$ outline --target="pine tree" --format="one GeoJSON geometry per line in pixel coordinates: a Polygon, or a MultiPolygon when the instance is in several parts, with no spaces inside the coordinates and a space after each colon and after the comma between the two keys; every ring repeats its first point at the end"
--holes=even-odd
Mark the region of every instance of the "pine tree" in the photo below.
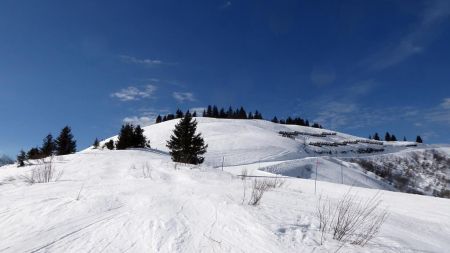
{"type": "Polygon", "coordinates": [[[391,136],[391,141],[397,141],[397,139],[395,135],[393,133],[391,136]]]}
{"type": "Polygon", "coordinates": [[[219,118],[227,118],[227,115],[224,109],[225,108],[221,108],[219,112],[219,118]]]}
{"type": "Polygon", "coordinates": [[[177,109],[175,116],[175,118],[182,118],[183,116],[183,112],[179,109],[177,109]]]}
{"type": "Polygon", "coordinates": [[[252,113],[253,112],[249,112],[248,117],[246,118],[250,119],[254,119],[254,117],[252,113]]]}
{"type": "Polygon", "coordinates": [[[110,140],[107,142],[106,141],[105,147],[110,150],[114,150],[115,149],[115,145],[113,140],[112,139],[110,140]]]}
{"type": "Polygon", "coordinates": [[[317,123],[313,123],[312,127],[317,128],[322,128],[322,126],[321,125],[317,123]]]}
{"type": "Polygon", "coordinates": [[[279,122],[276,116],[274,116],[274,118],[270,121],[274,123],[279,123],[279,122]]]}
{"type": "Polygon", "coordinates": [[[247,114],[244,108],[241,106],[238,113],[238,119],[247,119],[247,114]]]}
{"type": "Polygon", "coordinates": [[[27,155],[26,154],[22,149],[17,156],[17,161],[18,167],[22,167],[25,166],[25,160],[27,159],[27,155]]]}
{"type": "Polygon", "coordinates": [[[423,142],[422,138],[418,135],[416,138],[416,142],[419,143],[423,143],[423,142]]]}
{"type": "Polygon", "coordinates": [[[405,141],[407,141],[406,136],[404,136],[403,141],[407,142],[405,141]]]}
{"type": "Polygon", "coordinates": [[[204,144],[204,141],[200,134],[196,134],[197,121],[193,120],[190,114],[188,114],[176,125],[172,135],[167,143],[167,147],[170,149],[170,153],[173,161],[186,163],[193,164],[198,164],[202,163],[205,159],[200,155],[206,154],[207,145],[204,144]]]}
{"type": "Polygon", "coordinates": [[[263,119],[262,115],[257,109],[254,114],[254,119],[263,119]]]}
{"type": "Polygon", "coordinates": [[[206,113],[206,117],[213,117],[213,114],[211,105],[208,105],[206,113]]]}
{"type": "Polygon", "coordinates": [[[309,121],[307,119],[305,122],[305,126],[309,127],[310,125],[309,121]]]}
{"type": "Polygon", "coordinates": [[[162,122],[162,118],[161,115],[158,115],[156,119],[155,123],[161,123],[162,122]]]}
{"type": "Polygon", "coordinates": [[[229,119],[233,118],[233,110],[231,106],[230,106],[227,112],[227,118],[231,118],[229,119]]]}
{"type": "Polygon", "coordinates": [[[385,141],[391,141],[391,136],[388,131],[387,133],[386,131],[385,137],[385,141]]]}
{"type": "Polygon", "coordinates": [[[373,136],[369,135],[368,139],[372,139],[372,137],[373,136]]]}
{"type": "Polygon", "coordinates": [[[43,158],[43,155],[41,153],[39,148],[35,147],[33,148],[32,148],[28,151],[26,156],[26,160],[30,160],[39,159],[43,158]]]}
{"type": "Polygon", "coordinates": [[[375,133],[373,139],[379,141],[380,141],[380,137],[379,137],[378,133],[375,133]]]}
{"type": "Polygon", "coordinates": [[[216,105],[214,105],[212,111],[212,117],[215,118],[219,118],[219,111],[216,105]]]}
{"type": "Polygon", "coordinates": [[[192,115],[192,117],[195,117],[193,118],[197,117],[197,112],[195,110],[192,115]]]}
{"type": "Polygon", "coordinates": [[[43,144],[41,148],[41,154],[45,157],[47,157],[53,155],[56,150],[56,145],[52,135],[50,134],[48,134],[43,140],[43,144]]]}
{"type": "Polygon", "coordinates": [[[133,134],[132,147],[139,148],[143,148],[150,147],[150,143],[147,140],[143,133],[144,133],[144,130],[138,125],[134,130],[133,134]]]}
{"type": "Polygon", "coordinates": [[[119,150],[123,150],[133,146],[134,130],[134,126],[130,124],[124,124],[126,125],[122,125],[118,138],[118,140],[116,144],[116,148],[119,150]]]}
{"type": "Polygon", "coordinates": [[[175,119],[175,115],[173,114],[168,114],[166,119],[167,121],[175,119]]]}
{"type": "Polygon", "coordinates": [[[56,140],[56,149],[57,155],[64,155],[71,154],[76,152],[76,142],[77,141],[73,140],[73,136],[71,132],[71,127],[67,126],[62,129],[60,134],[58,138],[56,140]]]}
{"type": "Polygon", "coordinates": [[[93,146],[94,149],[97,149],[98,148],[100,143],[99,142],[98,138],[97,137],[94,141],[93,146]]]}

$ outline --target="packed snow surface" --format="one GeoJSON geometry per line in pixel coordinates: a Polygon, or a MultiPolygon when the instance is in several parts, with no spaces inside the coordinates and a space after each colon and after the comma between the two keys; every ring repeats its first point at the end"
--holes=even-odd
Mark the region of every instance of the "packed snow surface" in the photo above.
{"type": "MultiPolygon", "coordinates": [[[[55,169],[63,172],[60,181],[30,185],[23,182],[23,176],[39,165],[19,168],[12,165],[0,168],[0,252],[334,252],[342,246],[341,252],[446,252],[450,245],[450,200],[381,190],[382,206],[388,208],[390,214],[378,237],[363,248],[352,245],[342,245],[328,237],[323,245],[319,244],[318,222],[314,214],[318,198],[324,195],[336,201],[349,191],[350,186],[318,181],[316,192],[313,180],[289,178],[283,186],[266,193],[260,206],[242,204],[244,181],[229,172],[237,171],[236,167],[215,168],[208,166],[187,166],[173,163],[166,154],[135,150],[123,151],[106,151],[87,151],[54,159],[55,169]]],[[[354,187],[350,190],[360,198],[369,198],[380,190],[354,187]]],[[[265,173],[258,170],[259,163],[245,165],[250,174],[265,173]]],[[[246,184],[249,193],[250,180],[246,184]]]]}
{"type": "MultiPolygon", "coordinates": [[[[15,165],[0,166],[0,252],[337,252],[447,252],[450,247],[450,200],[396,192],[396,188],[375,174],[366,171],[348,159],[355,158],[381,160],[395,159],[417,153],[420,160],[427,147],[407,142],[371,142],[366,139],[324,129],[278,124],[260,120],[237,120],[198,118],[198,129],[209,146],[204,165],[190,166],[172,162],[165,146],[178,119],[144,127],[145,133],[153,149],[117,151],[88,149],[76,154],[53,158],[56,181],[29,185],[25,182],[31,171],[45,166],[36,161],[28,166],[19,168],[15,165]],[[364,247],[337,242],[328,233],[324,242],[320,244],[319,222],[315,214],[319,199],[327,198],[335,202],[349,192],[356,195],[355,201],[366,200],[378,193],[382,200],[381,208],[387,208],[389,215],[378,236],[364,247]],[[285,181],[284,185],[267,192],[259,206],[247,205],[253,181],[275,176],[285,181]],[[241,179],[241,173],[255,177],[245,180],[241,179]]],[[[421,175],[429,182],[425,168],[421,175]]],[[[449,156],[450,152],[448,148],[442,150],[449,156]]],[[[444,167],[440,176],[449,169],[444,167]]]]}

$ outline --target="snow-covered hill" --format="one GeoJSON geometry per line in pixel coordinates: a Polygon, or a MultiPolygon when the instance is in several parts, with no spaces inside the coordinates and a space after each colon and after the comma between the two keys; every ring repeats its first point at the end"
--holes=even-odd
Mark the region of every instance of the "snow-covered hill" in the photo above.
{"type": "MultiPolygon", "coordinates": [[[[14,165],[3,167],[0,174],[0,252],[335,252],[338,248],[342,252],[445,252],[450,246],[448,238],[450,231],[450,200],[381,190],[382,205],[390,214],[378,237],[364,247],[347,244],[342,245],[329,236],[321,246],[315,209],[320,197],[325,196],[333,200],[340,199],[349,189],[361,199],[366,199],[376,194],[378,190],[321,182],[317,183],[317,195],[313,180],[291,178],[281,187],[268,192],[264,195],[261,205],[256,207],[242,204],[244,181],[228,172],[238,170],[234,167],[227,167],[223,170],[206,166],[188,167],[172,163],[169,156],[159,153],[135,150],[124,151],[94,150],[56,158],[54,162],[56,172],[64,171],[58,182],[29,185],[23,182],[23,176],[40,165],[18,168],[14,165]]],[[[259,163],[242,165],[247,168],[250,174],[257,173],[259,163]]]]}
{"type": "Polygon", "coordinates": [[[152,149],[128,150],[87,149],[76,154],[57,157],[52,161],[55,181],[30,185],[26,183],[33,170],[45,168],[43,161],[33,161],[33,165],[19,168],[15,165],[2,166],[0,170],[0,252],[337,252],[446,252],[450,245],[450,199],[397,192],[404,189],[384,175],[384,167],[389,164],[390,173],[398,178],[409,175],[414,183],[413,189],[420,193],[433,194],[434,190],[448,185],[450,148],[428,146],[405,142],[374,142],[363,138],[323,129],[277,124],[260,120],[236,120],[197,118],[198,128],[209,146],[205,163],[199,167],[172,163],[165,144],[178,120],[173,120],[145,127],[145,134],[151,142],[152,149]],[[322,244],[316,209],[320,199],[328,199],[335,204],[348,192],[356,195],[355,202],[364,201],[378,194],[382,201],[381,208],[388,210],[389,216],[377,237],[364,247],[336,241],[327,233],[322,244]],[[281,178],[286,182],[280,187],[265,193],[260,206],[247,205],[253,179],[261,180],[267,177],[281,178]],[[250,179],[242,180],[241,174],[250,175],[250,179]],[[439,187],[426,187],[438,181],[439,187]]]}
{"type": "MultiPolygon", "coordinates": [[[[418,154],[425,152],[443,153],[443,157],[450,160],[450,153],[448,148],[431,148],[426,145],[409,142],[391,142],[375,141],[330,130],[292,125],[277,124],[263,120],[242,120],[206,118],[198,117],[198,131],[202,133],[208,146],[205,163],[214,167],[238,167],[234,173],[240,174],[240,166],[248,164],[258,164],[258,169],[268,172],[293,177],[297,177],[344,184],[371,188],[412,192],[431,195],[437,191],[450,189],[450,164],[445,160],[434,160],[437,156],[428,157],[439,167],[441,172],[436,173],[432,172],[424,173],[422,168],[412,166],[407,175],[411,178],[411,182],[422,182],[406,187],[400,186],[398,179],[402,179],[406,174],[406,170],[396,163],[398,158],[409,156],[411,150],[418,154]],[[367,171],[367,167],[359,161],[369,158],[378,159],[390,163],[394,174],[385,175],[373,170],[367,171]],[[428,186],[432,182],[441,182],[438,186],[428,186]],[[316,168],[318,174],[316,178],[316,168]]],[[[151,141],[152,148],[164,152],[169,152],[165,144],[178,120],[173,120],[144,127],[146,137],[151,141]]]]}
{"type": "MultiPolygon", "coordinates": [[[[198,131],[202,133],[209,147],[205,162],[214,166],[221,164],[223,158],[228,166],[265,161],[282,161],[322,155],[345,157],[396,152],[400,150],[415,148],[416,143],[406,142],[379,142],[329,130],[302,126],[277,124],[263,120],[243,120],[206,118],[197,117],[198,131]],[[283,137],[283,133],[288,133],[289,137],[283,137]]],[[[144,128],[146,137],[151,141],[151,147],[168,153],[166,144],[178,119],[148,126],[144,128]]],[[[111,139],[117,140],[116,136],[111,139]]]]}

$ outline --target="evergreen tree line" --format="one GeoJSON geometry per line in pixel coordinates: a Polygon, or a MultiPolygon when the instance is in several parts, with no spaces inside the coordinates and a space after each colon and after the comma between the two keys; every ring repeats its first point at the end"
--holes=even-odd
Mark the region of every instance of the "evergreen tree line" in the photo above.
{"type": "Polygon", "coordinates": [[[283,124],[296,125],[312,127],[318,128],[322,128],[322,125],[321,125],[317,123],[313,123],[311,126],[309,120],[298,117],[294,118],[292,118],[289,116],[286,120],[282,119],[279,120],[276,116],[271,120],[271,122],[276,123],[283,124]]]}
{"type": "MultiPolygon", "coordinates": [[[[144,131],[139,125],[135,126],[131,124],[123,124],[118,136],[118,140],[115,142],[111,139],[103,145],[103,147],[111,150],[115,149],[120,150],[124,150],[130,148],[150,148],[150,141],[143,135],[144,131]]],[[[99,147],[100,143],[96,137],[92,148],[96,149],[99,147]]]]}
{"type": "MultiPolygon", "coordinates": [[[[391,134],[388,132],[385,133],[384,141],[398,141],[397,137],[393,134],[391,134]]],[[[376,133],[372,136],[373,135],[369,135],[369,139],[377,140],[380,141],[381,139],[378,133],[376,133]]],[[[423,143],[423,142],[422,138],[418,135],[416,138],[416,142],[419,143],[423,143]]],[[[403,137],[403,141],[407,141],[406,137],[403,137]]]]}
{"type": "MultiPolygon", "coordinates": [[[[234,109],[230,106],[227,110],[224,108],[220,108],[215,105],[208,105],[207,109],[204,110],[202,114],[203,117],[217,118],[230,119],[264,119],[261,113],[257,109],[254,113],[250,112],[248,113],[242,106],[238,109],[234,109]]],[[[298,117],[293,118],[289,117],[286,119],[278,119],[276,116],[270,121],[274,123],[287,124],[305,126],[309,126],[317,128],[322,128],[322,125],[314,122],[311,126],[308,120],[298,117]]],[[[158,115],[155,122],[158,123],[179,118],[183,118],[184,113],[178,108],[175,114],[168,114],[164,116],[158,115]]],[[[190,116],[197,117],[197,113],[195,112],[190,116]]]]}
{"type": "MultiPolygon", "coordinates": [[[[157,117],[155,121],[155,123],[159,123],[175,119],[182,118],[183,118],[185,114],[179,109],[178,108],[175,114],[168,114],[163,116],[159,115],[157,117]]],[[[195,112],[192,114],[190,115],[193,117],[197,117],[197,113],[195,112]]],[[[188,110],[187,113],[189,112],[188,110]]]]}
{"type": "Polygon", "coordinates": [[[263,116],[257,109],[254,113],[250,112],[248,114],[242,105],[239,109],[235,109],[235,110],[230,106],[227,110],[223,108],[219,108],[215,105],[208,105],[207,109],[203,111],[202,117],[206,117],[217,118],[240,119],[263,119],[263,116]]]}
{"type": "Polygon", "coordinates": [[[29,160],[40,159],[48,157],[54,155],[64,155],[71,154],[76,152],[76,142],[69,126],[65,126],[61,131],[57,139],[54,139],[51,133],[47,135],[44,139],[41,147],[34,147],[27,151],[21,150],[17,158],[17,162],[20,167],[25,165],[25,161],[29,160]]]}
{"type": "MultiPolygon", "coordinates": [[[[192,164],[198,164],[203,163],[204,159],[203,154],[206,153],[207,147],[200,133],[196,133],[197,123],[193,118],[193,115],[188,110],[185,114],[178,110],[176,115],[181,117],[182,119],[175,127],[173,133],[168,141],[166,146],[170,149],[170,153],[173,161],[192,164]]],[[[130,148],[150,148],[150,141],[146,139],[143,133],[144,131],[139,125],[135,127],[131,124],[124,124],[119,133],[117,142],[114,142],[112,139],[105,143],[103,147],[111,150],[115,149],[122,150],[130,148]]],[[[98,148],[100,144],[97,138],[96,138],[93,145],[94,148],[98,148]]]]}

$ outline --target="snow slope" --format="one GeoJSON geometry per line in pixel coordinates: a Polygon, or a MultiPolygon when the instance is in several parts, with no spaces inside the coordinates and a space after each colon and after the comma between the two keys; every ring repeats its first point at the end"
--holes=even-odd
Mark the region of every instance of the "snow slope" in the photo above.
{"type": "MultiPolygon", "coordinates": [[[[338,199],[349,190],[348,186],[318,181],[316,194],[314,194],[314,180],[289,178],[284,186],[267,193],[258,207],[242,204],[244,182],[226,170],[237,170],[230,166],[223,170],[206,166],[190,168],[172,163],[166,154],[135,150],[123,151],[87,151],[54,159],[56,170],[64,172],[58,182],[29,185],[22,182],[21,175],[26,175],[34,166],[18,168],[13,165],[2,167],[0,173],[0,252],[335,252],[341,245],[329,237],[323,245],[319,245],[318,222],[313,213],[320,194],[331,199],[338,199]],[[145,178],[143,171],[146,166],[152,176],[145,178]]],[[[450,200],[388,191],[381,191],[384,206],[388,208],[390,215],[379,236],[364,248],[344,244],[340,252],[444,252],[450,248],[450,200]]],[[[351,190],[363,199],[374,195],[378,190],[355,187],[351,190]]],[[[259,163],[245,165],[253,167],[256,174],[259,163]]]]}
{"type": "MultiPolygon", "coordinates": [[[[315,179],[316,166],[318,171],[317,180],[378,189],[397,190],[395,183],[369,172],[357,164],[348,162],[352,158],[377,157],[388,154],[397,154],[401,151],[414,151],[427,149],[426,145],[409,142],[379,142],[330,130],[292,125],[275,124],[264,120],[244,120],[208,118],[198,117],[198,130],[202,135],[208,145],[208,151],[205,156],[205,163],[214,167],[228,167],[237,169],[227,169],[231,173],[240,174],[242,165],[249,165],[251,169],[254,164],[259,164],[257,168],[268,172],[293,177],[299,177],[307,179],[315,179]],[[291,133],[293,138],[283,137],[281,133],[291,133]]],[[[164,153],[168,152],[166,143],[178,121],[177,119],[148,126],[144,128],[144,133],[151,142],[151,147],[164,153]]],[[[440,174],[427,174],[425,181],[435,181],[440,174]]],[[[450,164],[448,168],[450,177],[450,164]]],[[[430,194],[432,190],[424,193],[430,194]]],[[[111,138],[116,140],[117,136],[111,138]]],[[[450,158],[450,154],[446,155],[450,158]]]]}
{"type": "MultiPolygon", "coordinates": [[[[206,143],[209,145],[205,161],[208,165],[217,166],[221,165],[223,158],[226,166],[245,164],[266,161],[283,161],[321,155],[320,154],[328,155],[328,151],[334,155],[342,157],[360,155],[355,153],[358,149],[367,148],[385,148],[384,154],[412,148],[407,146],[411,144],[410,142],[385,142],[383,146],[363,143],[358,143],[354,144],[350,143],[335,147],[329,147],[325,146],[319,147],[312,145],[316,143],[334,143],[353,142],[362,140],[367,142],[367,139],[324,129],[291,125],[276,124],[269,121],[261,120],[247,120],[221,119],[198,117],[196,119],[198,123],[198,132],[202,133],[206,143]],[[280,131],[303,133],[293,138],[282,137],[279,133],[280,131]],[[316,136],[315,135],[325,134],[325,136],[316,136]]],[[[174,126],[178,123],[177,119],[151,125],[144,128],[144,133],[151,142],[151,147],[168,153],[166,143],[172,133],[174,126]]],[[[109,138],[100,143],[104,144],[109,138]]],[[[116,140],[117,136],[111,138],[116,140]]]]}

